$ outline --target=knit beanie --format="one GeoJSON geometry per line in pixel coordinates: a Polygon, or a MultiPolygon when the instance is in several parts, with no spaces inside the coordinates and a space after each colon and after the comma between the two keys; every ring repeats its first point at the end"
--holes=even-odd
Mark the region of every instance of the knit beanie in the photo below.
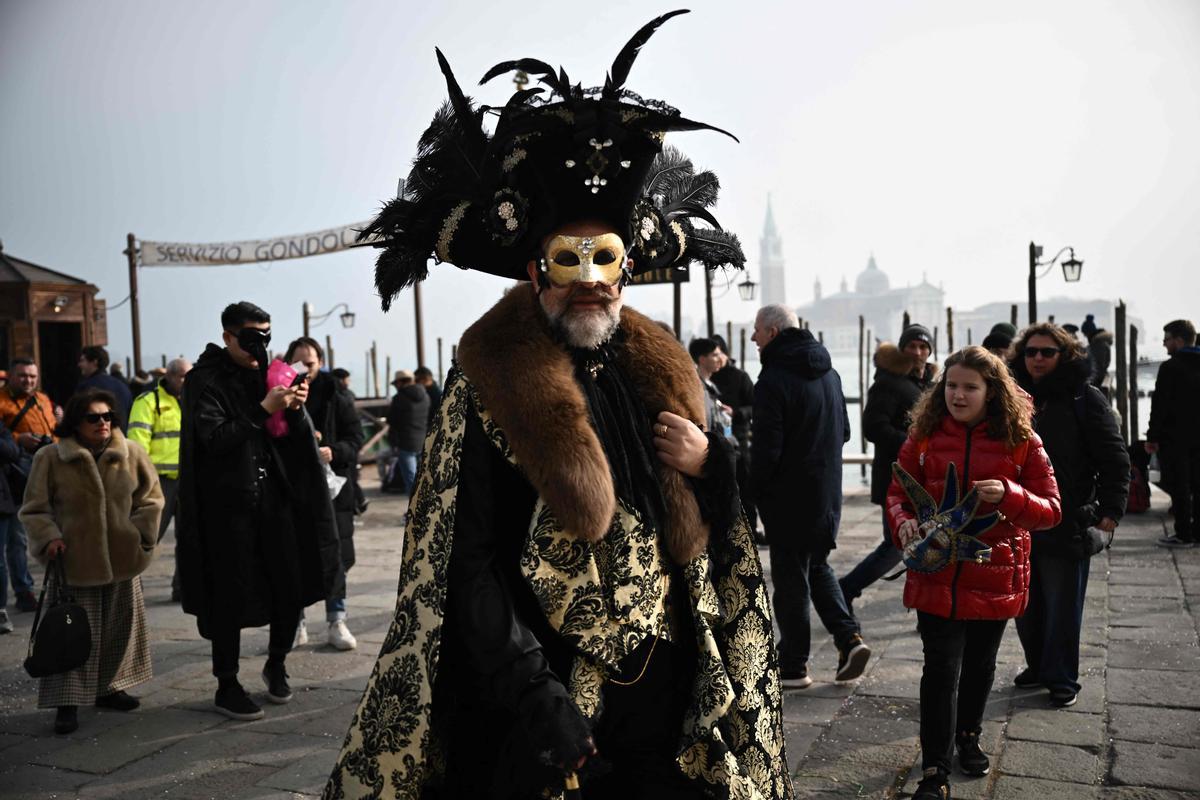
{"type": "Polygon", "coordinates": [[[1006,322],[1001,322],[995,324],[991,329],[990,333],[1000,333],[1008,337],[1009,341],[1016,338],[1017,332],[1017,328],[1013,324],[1006,322]]]}
{"type": "Polygon", "coordinates": [[[1008,350],[1012,343],[1013,338],[1000,331],[993,331],[986,336],[982,343],[982,347],[988,350],[1008,350]]]}
{"type": "Polygon", "coordinates": [[[925,327],[918,324],[910,324],[903,332],[900,337],[898,345],[899,349],[903,350],[908,343],[914,341],[923,341],[932,348],[933,342],[931,332],[925,327]]]}

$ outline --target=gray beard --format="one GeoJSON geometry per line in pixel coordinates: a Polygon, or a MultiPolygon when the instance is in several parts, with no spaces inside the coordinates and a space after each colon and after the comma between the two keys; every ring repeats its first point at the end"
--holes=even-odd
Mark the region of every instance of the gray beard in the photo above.
{"type": "Polygon", "coordinates": [[[604,307],[602,311],[586,312],[572,311],[568,305],[561,308],[551,308],[543,303],[542,307],[552,325],[571,347],[581,349],[594,349],[604,344],[612,337],[620,323],[620,311],[623,304],[622,298],[620,295],[604,307]]]}

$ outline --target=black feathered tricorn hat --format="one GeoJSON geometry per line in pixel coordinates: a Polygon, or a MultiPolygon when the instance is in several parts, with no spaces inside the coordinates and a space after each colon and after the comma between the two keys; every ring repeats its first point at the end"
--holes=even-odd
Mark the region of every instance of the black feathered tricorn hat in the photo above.
{"type": "Polygon", "coordinates": [[[400,196],[387,203],[358,239],[383,247],[376,264],[376,284],[385,311],[400,290],[427,278],[430,259],[514,279],[527,279],[526,264],[536,257],[544,238],[564,223],[594,218],[610,224],[624,239],[634,263],[633,273],[699,260],[709,268],[726,265],[743,266],[745,260],[736,236],[722,231],[708,209],[716,202],[719,184],[713,172],[696,172],[689,160],[662,143],[667,132],[705,129],[732,134],[686,118],[662,101],[646,100],[623,87],[641,47],[665,21],[687,11],[679,10],[658,17],[640,29],[619,52],[602,87],[585,89],[541,60],[521,59],[500,63],[484,74],[481,84],[507,72],[516,72],[517,90],[503,107],[476,106],[463,93],[440,49],[436,54],[450,94],[419,141],[417,155],[400,196]],[[550,89],[523,88],[531,73],[550,89]],[[489,135],[483,125],[485,115],[496,115],[494,134],[489,135]]]}

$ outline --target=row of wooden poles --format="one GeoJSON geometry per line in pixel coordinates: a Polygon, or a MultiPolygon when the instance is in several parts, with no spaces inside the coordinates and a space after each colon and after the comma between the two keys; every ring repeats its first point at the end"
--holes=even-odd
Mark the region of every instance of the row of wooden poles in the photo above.
{"type": "MultiPolygon", "coordinates": [[[[1115,354],[1116,385],[1114,395],[1124,440],[1128,445],[1139,433],[1139,409],[1137,379],[1139,329],[1126,323],[1126,305],[1122,299],[1115,308],[1115,354]]],[[[874,356],[873,331],[866,327],[864,316],[858,315],[858,395],[845,397],[848,404],[858,404],[861,457],[852,460],[861,463],[864,476],[867,460],[868,448],[862,421],[868,379],[874,356]]],[[[382,382],[379,367],[379,351],[375,340],[365,354],[364,388],[372,398],[384,398],[390,395],[392,369],[391,356],[386,356],[382,382]]],[[[946,307],[946,353],[954,352],[954,317],[952,307],[946,307]]],[[[444,383],[443,338],[437,337],[437,379],[439,384],[444,383]]],[[[325,336],[326,363],[330,369],[336,368],[336,354],[330,335],[325,336]]],[[[744,326],[740,330],[739,352],[740,364],[746,364],[746,330],[744,326]]],[[[936,361],[939,357],[939,326],[934,326],[932,351],[936,361]]],[[[733,322],[726,321],[726,343],[731,343],[733,338],[733,322]]],[[[1017,326],[1018,305],[1012,304],[1010,321],[1017,326]]],[[[457,344],[450,344],[451,363],[456,358],[457,344]]],[[[903,315],[903,327],[907,328],[911,320],[906,310],[903,315]]],[[[126,374],[132,376],[130,358],[126,357],[126,374]]],[[[165,368],[169,358],[163,353],[160,364],[165,368]]],[[[968,328],[967,345],[972,344],[972,332],[968,328]]],[[[824,343],[823,331],[818,331],[818,339],[824,343]]],[[[801,327],[809,329],[808,322],[801,320],[801,327]]]]}

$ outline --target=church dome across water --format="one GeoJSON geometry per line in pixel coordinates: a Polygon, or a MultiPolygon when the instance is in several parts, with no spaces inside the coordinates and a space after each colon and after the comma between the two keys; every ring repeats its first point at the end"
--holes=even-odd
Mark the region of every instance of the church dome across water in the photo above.
{"type": "Polygon", "coordinates": [[[866,268],[857,276],[855,284],[855,292],[864,295],[879,295],[890,291],[890,282],[886,274],[878,268],[873,254],[871,254],[866,268]]]}

